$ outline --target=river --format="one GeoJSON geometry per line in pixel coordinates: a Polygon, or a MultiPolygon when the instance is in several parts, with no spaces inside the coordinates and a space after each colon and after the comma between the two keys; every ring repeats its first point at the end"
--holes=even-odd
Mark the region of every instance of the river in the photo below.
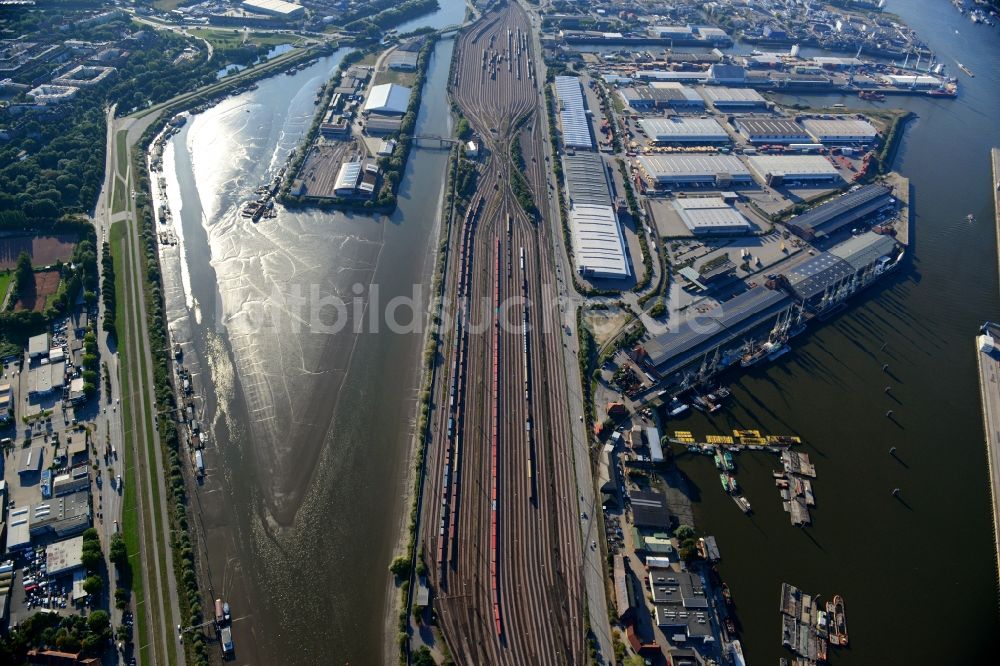
{"type": "MultiPolygon", "coordinates": [[[[368,326],[394,297],[423,296],[415,314],[406,305],[395,312],[398,322],[423,321],[440,220],[448,151],[413,149],[399,188],[399,207],[390,217],[280,209],[276,218],[253,223],[239,215],[239,206],[256,196],[252,191],[275,175],[312,121],[315,93],[345,55],[342,50],[291,76],[279,75],[260,82],[258,89],[225,100],[193,118],[168,142],[164,158],[166,187],[179,244],[162,251],[169,322],[197,388],[198,415],[207,436],[206,480],[193,499],[209,567],[204,586],[232,603],[237,661],[248,664],[381,663],[395,656],[382,654],[389,607],[388,569],[406,514],[404,507],[421,357],[422,332],[394,333],[383,323],[375,333],[368,326]],[[346,316],[333,302],[347,303],[346,316]]],[[[453,40],[440,41],[433,50],[416,133],[450,135],[451,121],[445,94],[453,40]]],[[[443,25],[461,20],[465,5],[459,0],[442,0],[446,10],[431,14],[421,25],[443,25]]]]}
{"type": "MultiPolygon", "coordinates": [[[[849,311],[795,341],[792,355],[735,380],[732,408],[711,419],[698,415],[672,425],[701,435],[754,426],[770,433],[799,433],[816,467],[814,525],[804,530],[790,526],[769,471],[780,467],[774,455],[741,453],[737,458],[737,476],[756,512],[747,519],[722,492],[710,458],[680,456],[680,466],[692,481],[698,527],[717,536],[723,559],[719,567],[737,605],[745,651],[750,663],[771,664],[788,653],[781,647],[778,605],[783,580],[828,600],[837,592],[845,597],[851,648],[831,651],[832,664],[994,664],[1000,626],[988,482],[973,341],[979,323],[998,314],[996,239],[992,208],[989,145],[1000,145],[995,111],[1000,105],[1000,45],[995,28],[975,26],[946,2],[889,1],[887,9],[898,13],[925,39],[961,84],[959,99],[890,98],[882,105],[911,108],[919,117],[909,126],[895,164],[915,188],[915,231],[909,266],[883,284],[855,299],[849,311]],[[956,60],[970,67],[976,78],[958,72],[956,60]],[[978,220],[970,224],[964,217],[971,211],[978,220]]],[[[860,104],[858,99],[829,96],[820,98],[788,97],[787,101],[860,104]]]]}

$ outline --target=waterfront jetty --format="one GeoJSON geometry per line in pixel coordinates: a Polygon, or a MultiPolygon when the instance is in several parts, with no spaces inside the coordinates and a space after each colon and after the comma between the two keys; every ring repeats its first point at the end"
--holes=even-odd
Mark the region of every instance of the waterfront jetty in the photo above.
{"type": "Polygon", "coordinates": [[[991,508],[993,517],[995,546],[998,565],[1000,567],[1000,351],[996,346],[1000,338],[1000,325],[988,321],[982,327],[976,339],[977,360],[980,383],[981,400],[986,440],[987,458],[991,492],[991,508]]]}
{"type": "Polygon", "coordinates": [[[991,185],[993,192],[995,221],[997,234],[998,256],[998,265],[1000,265],[1000,147],[992,147],[991,152],[992,176],[991,185]]]}
{"type": "Polygon", "coordinates": [[[797,656],[811,663],[827,661],[827,645],[846,646],[848,642],[845,607],[843,599],[840,595],[836,595],[829,601],[823,604],[818,601],[822,595],[811,595],[788,583],[783,583],[779,608],[782,621],[782,644],[797,656]]]}

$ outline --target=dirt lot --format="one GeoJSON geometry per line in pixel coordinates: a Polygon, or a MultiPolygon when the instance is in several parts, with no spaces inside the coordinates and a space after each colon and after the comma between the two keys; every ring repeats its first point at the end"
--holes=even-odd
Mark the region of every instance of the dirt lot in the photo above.
{"type": "Polygon", "coordinates": [[[60,280],[60,275],[57,270],[36,272],[34,275],[35,280],[34,293],[25,295],[15,304],[15,311],[22,310],[32,310],[40,312],[44,310],[47,298],[51,295],[56,293],[60,280]]]}
{"type": "Polygon", "coordinates": [[[77,236],[70,234],[52,236],[30,236],[0,237],[0,270],[11,268],[15,268],[18,257],[22,251],[27,251],[32,258],[32,264],[37,267],[47,266],[53,264],[58,260],[67,261],[72,255],[73,249],[77,241],[77,236]]]}

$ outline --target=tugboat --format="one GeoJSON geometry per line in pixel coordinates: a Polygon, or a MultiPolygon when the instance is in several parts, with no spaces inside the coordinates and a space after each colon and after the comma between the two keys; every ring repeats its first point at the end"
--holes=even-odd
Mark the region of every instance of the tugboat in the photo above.
{"type": "Polygon", "coordinates": [[[734,501],[744,514],[748,514],[752,512],[752,508],[749,502],[744,496],[740,495],[734,495],[733,498],[734,501]]]}

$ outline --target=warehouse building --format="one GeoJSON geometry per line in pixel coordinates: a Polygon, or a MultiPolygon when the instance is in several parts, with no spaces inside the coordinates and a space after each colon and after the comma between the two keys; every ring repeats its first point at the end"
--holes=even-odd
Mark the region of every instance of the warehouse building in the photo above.
{"type": "Polygon", "coordinates": [[[689,40],[694,39],[694,32],[692,27],[688,26],[654,26],[649,28],[649,33],[657,38],[666,39],[689,40]]]}
{"type": "Polygon", "coordinates": [[[734,88],[711,86],[707,86],[700,89],[701,94],[705,101],[711,103],[717,109],[721,111],[734,111],[765,108],[767,104],[767,100],[752,88],[734,88]]]}
{"type": "Polygon", "coordinates": [[[8,553],[29,548],[31,544],[31,538],[29,529],[30,517],[30,510],[28,506],[11,507],[7,516],[6,553],[8,553]]]}
{"type": "Polygon", "coordinates": [[[713,64],[709,69],[709,81],[714,84],[723,85],[730,85],[734,84],[741,85],[746,81],[746,72],[744,68],[738,65],[718,64],[713,64]]]}
{"type": "Polygon", "coordinates": [[[304,6],[280,0],[244,0],[241,4],[243,8],[247,11],[288,19],[300,18],[304,16],[305,10],[304,6]]]}
{"type": "Polygon", "coordinates": [[[629,492],[629,497],[632,508],[634,526],[638,528],[646,528],[665,531],[670,529],[672,525],[671,515],[667,507],[665,495],[655,491],[646,491],[634,490],[629,492]]]}
{"type": "MultiPolygon", "coordinates": [[[[648,580],[653,599],[656,622],[673,645],[682,645],[689,642],[705,642],[713,639],[709,602],[699,575],[688,571],[678,572],[668,568],[650,567],[648,580]]],[[[672,660],[675,663],[679,661],[675,655],[672,660]]]]}
{"type": "Polygon", "coordinates": [[[654,82],[647,86],[626,88],[617,91],[620,97],[628,107],[641,111],[672,109],[683,111],[699,111],[704,108],[704,102],[701,98],[693,89],[676,82],[654,82]]]}
{"type": "Polygon", "coordinates": [[[342,164],[338,173],[334,186],[334,194],[337,196],[348,196],[355,193],[361,175],[362,165],[360,161],[350,161],[342,164]]]}
{"type": "Polygon", "coordinates": [[[37,504],[32,507],[29,529],[30,535],[34,539],[52,536],[59,537],[73,536],[82,532],[91,524],[90,514],[89,491],[80,491],[67,496],[47,501],[37,504]]]}
{"type": "Polygon", "coordinates": [[[55,476],[52,483],[52,493],[54,497],[59,497],[88,489],[90,485],[89,468],[87,465],[81,465],[71,469],[69,472],[55,476]]]}
{"type": "Polygon", "coordinates": [[[896,207],[895,201],[890,188],[878,183],[860,187],[814,207],[786,222],[785,226],[794,234],[808,241],[830,235],[847,226],[862,223],[878,212],[896,207]]]}
{"type": "Polygon", "coordinates": [[[410,100],[411,88],[392,83],[387,83],[372,87],[364,106],[364,112],[385,115],[403,115],[406,111],[410,100]]]}
{"type": "Polygon", "coordinates": [[[667,385],[680,385],[684,380],[684,372],[697,366],[706,355],[720,348],[720,368],[737,361],[740,357],[739,349],[758,331],[769,331],[775,320],[792,306],[792,301],[786,293],[758,285],[722,303],[715,310],[681,322],[670,330],[653,336],[642,343],[643,357],[661,376],[667,385]]]}
{"type": "Polygon", "coordinates": [[[695,118],[675,116],[667,118],[652,118],[640,119],[638,123],[642,131],[646,134],[650,141],[659,144],[716,145],[730,143],[730,137],[715,118],[695,118]]]}
{"type": "Polygon", "coordinates": [[[817,313],[823,312],[836,306],[855,293],[868,285],[888,269],[898,252],[898,245],[891,236],[868,232],[849,239],[826,252],[821,253],[782,273],[780,279],[796,300],[805,307],[817,313]]]}
{"type": "Polygon", "coordinates": [[[609,207],[613,206],[605,163],[599,153],[582,152],[563,156],[563,169],[565,177],[566,188],[570,206],[582,205],[603,206],[609,207]]]}
{"type": "Polygon", "coordinates": [[[582,276],[602,278],[625,278],[631,275],[631,270],[627,259],[623,234],[614,209],[610,206],[579,204],[570,208],[569,219],[571,238],[576,269],[582,276]]]}
{"type": "Polygon", "coordinates": [[[871,123],[857,118],[842,117],[831,119],[807,118],[801,122],[805,129],[817,142],[829,144],[867,144],[873,142],[879,133],[871,123]]]}
{"type": "Polygon", "coordinates": [[[742,214],[720,197],[689,197],[676,199],[671,203],[687,228],[695,235],[739,234],[750,232],[751,224],[742,214]]]}
{"type": "Polygon", "coordinates": [[[390,54],[387,58],[387,65],[388,69],[400,71],[415,71],[417,66],[418,53],[413,51],[406,51],[398,49],[390,54]]]}
{"type": "Polygon", "coordinates": [[[881,77],[885,83],[898,88],[919,88],[923,89],[940,87],[944,85],[944,81],[938,77],[927,75],[885,75],[881,77]]]}
{"type": "Polygon", "coordinates": [[[577,77],[567,76],[556,76],[555,81],[556,94],[558,99],[560,124],[564,146],[568,148],[593,149],[594,145],[588,116],[580,82],[577,77]]]}
{"type": "Polygon", "coordinates": [[[82,562],[83,536],[77,536],[50,544],[46,548],[46,574],[50,576],[57,576],[70,573],[83,566],[82,562]]]}
{"type": "Polygon", "coordinates": [[[727,187],[754,184],[750,172],[740,159],[731,155],[711,155],[678,154],[672,155],[640,156],[636,160],[647,180],[659,188],[678,186],[690,186],[727,187]]]}
{"type": "Polygon", "coordinates": [[[819,155],[759,155],[749,157],[747,161],[750,169],[761,182],[770,186],[839,184],[842,180],[841,175],[828,159],[819,155]]]}
{"type": "Polygon", "coordinates": [[[49,343],[49,336],[46,332],[35,336],[31,336],[28,341],[28,347],[29,359],[41,358],[47,356],[50,348],[49,343]]]}
{"type": "Polygon", "coordinates": [[[773,144],[808,143],[813,140],[808,133],[798,124],[788,118],[741,118],[735,120],[735,125],[741,134],[746,137],[749,142],[757,144],[773,144]]]}
{"type": "Polygon", "coordinates": [[[36,480],[40,474],[43,465],[45,449],[40,446],[35,446],[29,448],[21,449],[18,467],[18,473],[22,484],[30,483],[36,480]]]}
{"type": "Polygon", "coordinates": [[[710,79],[710,74],[707,70],[701,71],[683,71],[651,69],[649,70],[639,70],[634,74],[637,79],[649,81],[671,81],[687,83],[705,83],[710,79]]]}
{"type": "Polygon", "coordinates": [[[53,363],[47,363],[33,367],[28,370],[28,394],[32,397],[43,396],[57,390],[61,390],[65,383],[65,361],[53,363]]]}

